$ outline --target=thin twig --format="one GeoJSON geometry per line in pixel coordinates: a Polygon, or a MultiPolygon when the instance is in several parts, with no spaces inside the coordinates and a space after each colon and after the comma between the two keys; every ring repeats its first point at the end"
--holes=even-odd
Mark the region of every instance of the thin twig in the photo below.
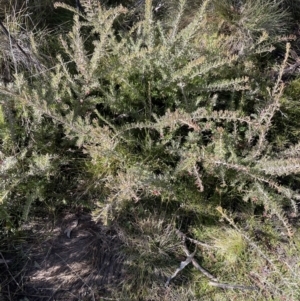
{"type": "MultiPolygon", "coordinates": [[[[200,266],[194,257],[194,256],[195,251],[192,255],[193,255],[191,260],[193,265],[194,265],[195,269],[196,268],[203,274],[210,279],[214,281],[217,281],[217,278],[216,278],[206,270],[200,266]]],[[[192,256],[189,253],[189,252],[186,245],[184,243],[183,248],[183,249],[187,256],[192,256]]]]}
{"type": "Polygon", "coordinates": [[[9,301],[12,301],[10,290],[9,283],[7,286],[8,295],[9,301]]]}
{"type": "Polygon", "coordinates": [[[6,267],[9,274],[16,284],[21,291],[23,291],[19,284],[16,280],[15,278],[11,273],[7,264],[7,263],[2,254],[2,252],[0,252],[0,255],[4,261],[4,263],[6,267]]]}
{"type": "Polygon", "coordinates": [[[176,269],[176,271],[172,274],[173,275],[169,277],[165,285],[166,286],[168,286],[171,280],[176,277],[178,273],[186,267],[192,260],[194,255],[195,255],[196,251],[196,248],[195,251],[191,254],[188,253],[187,258],[186,260],[181,262],[180,265],[180,267],[176,269]]]}
{"type": "Polygon", "coordinates": [[[184,233],[179,230],[176,230],[177,234],[181,237],[188,240],[196,245],[203,247],[210,248],[215,248],[212,246],[207,244],[191,238],[186,236],[184,233]]]}
{"type": "Polygon", "coordinates": [[[22,48],[18,43],[16,39],[11,35],[2,22],[0,20],[0,26],[2,29],[2,30],[6,36],[7,36],[9,40],[13,42],[17,47],[27,58],[28,59],[30,59],[28,55],[22,48]]]}
{"type": "Polygon", "coordinates": [[[180,267],[176,269],[176,270],[171,277],[169,277],[165,285],[166,286],[168,286],[171,280],[176,277],[178,273],[186,267],[190,262],[202,273],[207,277],[212,280],[217,282],[217,278],[216,278],[206,270],[200,266],[194,257],[196,253],[197,249],[197,247],[191,255],[185,243],[185,237],[183,237],[183,250],[187,256],[187,258],[186,260],[181,262],[180,265],[180,267]]]}
{"type": "MultiPolygon", "coordinates": [[[[217,278],[216,278],[198,264],[194,257],[194,256],[195,251],[191,256],[191,260],[194,266],[195,267],[202,273],[207,277],[212,280],[208,283],[209,285],[225,289],[230,289],[249,290],[258,290],[258,288],[256,287],[251,286],[247,286],[232,284],[223,283],[217,282],[217,278]]],[[[185,253],[189,256],[189,252],[185,244],[184,244],[183,248],[185,253]]]]}
{"type": "Polygon", "coordinates": [[[221,288],[226,289],[231,289],[248,290],[258,290],[258,288],[257,287],[249,286],[236,285],[232,284],[221,283],[213,281],[210,281],[209,284],[210,285],[212,286],[221,288]]]}
{"type": "MultiPolygon", "coordinates": [[[[247,286],[232,284],[222,283],[218,282],[217,278],[216,278],[206,270],[200,266],[194,257],[195,254],[197,249],[191,254],[190,253],[185,243],[185,240],[188,239],[181,231],[177,230],[177,234],[181,237],[182,237],[183,243],[183,250],[187,256],[187,258],[185,261],[181,262],[180,266],[171,277],[169,277],[165,285],[166,286],[168,286],[171,280],[176,277],[177,274],[182,270],[191,262],[192,262],[193,266],[208,278],[212,280],[207,283],[212,286],[221,288],[226,289],[252,290],[258,290],[258,288],[253,286],[247,286]]],[[[189,239],[192,242],[198,245],[202,245],[204,244],[206,247],[206,244],[202,243],[192,239],[189,239]]]]}

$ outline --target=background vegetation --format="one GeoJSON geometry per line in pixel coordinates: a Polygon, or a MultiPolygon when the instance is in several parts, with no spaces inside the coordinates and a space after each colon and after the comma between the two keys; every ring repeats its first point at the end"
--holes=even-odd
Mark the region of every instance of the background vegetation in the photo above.
{"type": "Polygon", "coordinates": [[[300,113],[299,46],[298,1],[253,0],[249,1],[149,1],[113,1],[81,0],[83,11],[74,8],[74,2],[54,3],[50,0],[2,4],[1,19],[7,31],[2,28],[0,53],[2,78],[1,88],[0,135],[1,148],[0,249],[4,250],[21,232],[21,225],[41,216],[57,216],[63,208],[84,208],[92,213],[94,220],[115,228],[123,243],[128,267],[127,278],[107,297],[125,300],[300,300],[300,290],[298,213],[300,160],[299,127],[300,113]]]}

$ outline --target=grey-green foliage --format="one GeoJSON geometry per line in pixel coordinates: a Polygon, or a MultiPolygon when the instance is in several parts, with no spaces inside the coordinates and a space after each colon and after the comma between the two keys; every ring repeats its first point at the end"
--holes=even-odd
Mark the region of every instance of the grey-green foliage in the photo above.
{"type": "MultiPolygon", "coordinates": [[[[15,156],[6,155],[5,162],[14,159],[8,182],[1,185],[7,190],[21,191],[27,198],[23,217],[27,219],[29,207],[33,199],[29,194],[46,199],[48,194],[38,189],[42,183],[52,182],[66,156],[75,164],[79,156],[85,163],[66,183],[74,182],[74,196],[78,199],[88,194],[99,207],[94,212],[95,218],[106,222],[118,218],[128,206],[134,208],[136,203],[168,202],[178,204],[171,208],[180,215],[182,208],[188,208],[200,215],[215,206],[220,205],[234,210],[237,203],[246,202],[262,206],[279,220],[286,235],[291,237],[294,231],[280,205],[285,204],[297,215],[295,203],[299,196],[285,177],[299,173],[299,160],[296,155],[298,146],[291,146],[278,154],[274,152],[276,145],[268,136],[281,103],[283,92],[282,74],[287,62],[291,44],[286,44],[286,55],[281,64],[270,62],[278,71],[275,81],[268,78],[261,79],[265,71],[260,64],[260,54],[268,54],[273,48],[272,41],[277,40],[285,14],[275,4],[265,1],[269,19],[262,22],[265,12],[259,9],[261,1],[252,1],[257,15],[242,15],[250,7],[245,3],[236,22],[214,13],[215,1],[203,1],[193,14],[186,15],[186,1],[181,0],[173,18],[165,22],[155,18],[151,0],[145,1],[144,16],[125,30],[117,25],[121,15],[130,13],[123,7],[106,8],[98,1],[81,1],[86,13],[81,13],[64,4],[55,4],[74,12],[73,29],[60,39],[64,53],[57,53],[57,64],[45,77],[29,80],[18,73],[13,85],[0,91],[8,99],[14,99],[20,111],[25,106],[31,126],[28,130],[30,143],[17,151],[15,156]],[[43,127],[53,131],[51,137],[58,139],[49,147],[44,147],[46,133],[41,132],[43,127]],[[18,165],[25,161],[21,174],[17,175],[18,165]],[[224,25],[233,27],[227,32],[218,29],[224,25]],[[244,46],[233,49],[232,45],[245,42],[244,46]],[[40,180],[36,186],[30,186],[36,177],[40,180]],[[74,157],[67,155],[73,151],[74,157]]],[[[225,13],[231,14],[232,7],[228,6],[225,13]]]]}
{"type": "MultiPolygon", "coordinates": [[[[179,25],[184,14],[186,1],[182,0],[170,26],[166,26],[159,21],[154,21],[151,1],[145,1],[144,18],[133,25],[128,32],[113,28],[118,16],[129,12],[121,6],[107,9],[97,1],[83,1],[85,15],[64,4],[56,4],[75,12],[73,30],[60,40],[70,63],[65,62],[59,54],[57,66],[49,75],[49,79],[38,81],[36,86],[27,84],[25,78],[19,77],[15,84],[19,102],[32,106],[36,119],[51,118],[55,124],[62,124],[67,137],[86,152],[94,164],[100,164],[103,169],[103,185],[108,193],[104,212],[120,207],[123,201],[133,199],[138,200],[157,188],[167,193],[172,181],[186,172],[194,176],[200,190],[210,189],[201,184],[201,174],[212,173],[217,177],[226,177],[228,171],[241,174],[272,187],[270,178],[265,178],[267,164],[273,166],[271,160],[264,164],[268,150],[266,136],[271,126],[273,117],[278,108],[282,90],[280,74],[274,87],[269,90],[259,82],[256,91],[250,91],[256,79],[250,77],[256,75],[255,65],[251,61],[251,56],[270,49],[261,50],[263,45],[270,46],[269,37],[264,28],[249,50],[246,57],[242,54],[232,55],[226,46],[227,36],[211,32],[212,26],[207,29],[208,20],[212,12],[210,1],[204,1],[188,24],[179,25]],[[250,116],[243,108],[249,97],[255,97],[255,93],[266,97],[253,106],[257,113],[250,116]],[[209,140],[205,142],[202,134],[206,131],[210,135],[209,140]],[[227,95],[234,94],[242,100],[237,101],[227,95]],[[170,162],[177,165],[173,172],[170,162]],[[163,162],[158,173],[159,159],[163,162]],[[258,160],[257,165],[253,164],[253,159],[258,160]]],[[[283,165],[291,164],[282,160],[283,165]]],[[[272,13],[277,14],[277,6],[272,13]]]]}

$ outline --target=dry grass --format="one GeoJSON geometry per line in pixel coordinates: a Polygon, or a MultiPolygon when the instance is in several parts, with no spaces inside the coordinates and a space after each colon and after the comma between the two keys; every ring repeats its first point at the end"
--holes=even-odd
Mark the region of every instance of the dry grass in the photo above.
{"type": "Polygon", "coordinates": [[[112,229],[97,225],[91,220],[89,215],[84,214],[80,215],[67,214],[56,222],[53,228],[50,221],[40,220],[27,226],[22,232],[26,235],[24,240],[18,243],[18,255],[12,256],[7,252],[3,252],[5,258],[11,260],[0,274],[2,295],[9,301],[18,300],[25,298],[32,301],[53,300],[97,300],[101,297],[110,294],[112,290],[120,289],[120,281],[123,277],[123,257],[120,251],[121,243],[116,234],[112,229]],[[74,219],[79,219],[79,225],[71,231],[71,239],[66,236],[65,230],[74,219]]]}

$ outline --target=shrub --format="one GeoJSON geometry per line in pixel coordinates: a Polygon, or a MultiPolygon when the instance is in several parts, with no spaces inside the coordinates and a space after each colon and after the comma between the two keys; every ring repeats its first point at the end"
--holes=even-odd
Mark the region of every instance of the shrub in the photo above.
{"type": "MultiPolygon", "coordinates": [[[[43,77],[29,79],[20,73],[15,75],[14,83],[1,90],[3,96],[2,111],[8,110],[10,103],[16,107],[18,119],[23,118],[28,124],[25,142],[18,136],[14,144],[21,144],[12,157],[11,149],[3,155],[2,176],[9,173],[9,178],[2,183],[5,192],[2,199],[6,213],[14,202],[25,201],[23,217],[27,218],[29,205],[36,199],[42,200],[51,198],[50,190],[61,180],[63,186],[70,188],[69,199],[88,200],[98,207],[93,212],[95,220],[107,223],[113,221],[121,227],[129,226],[123,216],[134,216],[136,223],[126,235],[136,235],[134,227],[139,226],[138,232],[143,233],[143,220],[154,226],[151,216],[158,206],[164,207],[166,224],[175,220],[175,225],[200,240],[205,237],[217,245],[226,238],[216,230],[214,239],[205,236],[212,228],[224,225],[230,238],[220,254],[228,259],[217,271],[210,262],[210,267],[226,281],[232,282],[227,264],[240,263],[246,241],[252,249],[245,256],[249,263],[237,279],[258,285],[264,296],[277,298],[299,294],[297,284],[293,281],[295,272],[290,266],[285,267],[285,258],[274,262],[277,253],[264,249],[264,243],[255,238],[255,231],[263,227],[257,216],[270,220],[275,227],[267,229],[273,235],[292,239],[294,230],[286,214],[297,216],[298,192],[288,184],[299,172],[299,142],[284,147],[277,153],[276,131],[273,126],[281,105],[284,88],[282,77],[290,51],[290,44],[286,43],[286,53],[281,65],[274,60],[268,63],[277,70],[275,81],[266,75],[269,67],[261,65],[261,56],[273,50],[275,43],[289,38],[279,38],[286,15],[274,1],[264,1],[268,19],[261,9],[262,1],[252,1],[255,10],[249,15],[250,5],[246,3],[234,16],[231,5],[212,1],[203,1],[194,15],[186,15],[186,1],[180,0],[175,18],[164,23],[158,18],[154,22],[152,0],[145,1],[144,17],[136,22],[127,30],[118,26],[118,21],[129,10],[121,6],[106,8],[96,0],[82,2],[85,14],[61,2],[55,5],[74,12],[73,29],[66,35],[60,37],[63,52],[57,54],[57,64],[43,77]],[[272,271],[263,277],[255,275],[263,263],[272,271]],[[73,173],[68,176],[64,169],[73,165],[73,173]],[[263,258],[257,265],[257,254],[263,258]],[[235,249],[240,253],[233,256],[235,249]]],[[[6,142],[10,130],[9,115],[4,116],[2,123],[6,142]]],[[[220,252],[206,252],[219,260],[220,252]]],[[[158,230],[174,233],[166,226],[158,230]]],[[[175,257],[177,250],[167,248],[175,257]]],[[[154,281],[151,277],[144,277],[145,282],[154,281]]],[[[12,121],[13,126],[19,129],[18,122],[12,121]]],[[[207,290],[203,282],[198,289],[207,290]]],[[[258,293],[250,291],[248,298],[258,293]]],[[[148,288],[143,294],[151,294],[148,288]]],[[[61,193],[61,201],[66,197],[61,193]]]]}

